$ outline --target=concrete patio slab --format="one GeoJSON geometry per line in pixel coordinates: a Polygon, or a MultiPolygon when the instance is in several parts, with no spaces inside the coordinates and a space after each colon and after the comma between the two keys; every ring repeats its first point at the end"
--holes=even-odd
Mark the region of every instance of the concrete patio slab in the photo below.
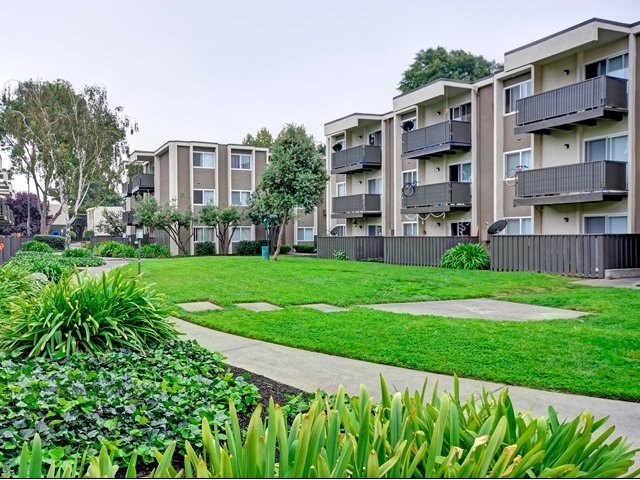
{"type": "Polygon", "coordinates": [[[233,304],[237,307],[256,312],[270,311],[274,311],[281,310],[281,307],[265,302],[254,302],[250,303],[239,303],[233,304]]]}
{"type": "Polygon", "coordinates": [[[347,311],[348,309],[341,307],[334,306],[329,304],[321,303],[316,304],[312,304],[298,305],[298,307],[303,308],[308,308],[317,310],[325,313],[340,312],[347,311]]]}
{"type": "Polygon", "coordinates": [[[189,312],[195,312],[213,310],[222,310],[223,308],[215,304],[205,301],[200,302],[192,302],[180,303],[176,305],[180,307],[189,312]]]}
{"type": "Polygon", "coordinates": [[[538,321],[556,319],[575,319],[587,313],[583,312],[509,302],[480,298],[474,299],[419,302],[396,303],[365,305],[359,307],[368,308],[396,313],[405,313],[415,315],[432,315],[445,317],[516,321],[538,321]]]}
{"type": "Polygon", "coordinates": [[[627,278],[607,279],[592,279],[575,281],[574,283],[587,286],[600,287],[608,287],[627,288],[640,289],[640,278],[636,277],[631,277],[627,278]]]}

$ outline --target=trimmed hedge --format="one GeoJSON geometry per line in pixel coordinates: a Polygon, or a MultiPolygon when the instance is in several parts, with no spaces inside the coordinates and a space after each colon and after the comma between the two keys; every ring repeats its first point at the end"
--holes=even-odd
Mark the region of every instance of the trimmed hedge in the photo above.
{"type": "Polygon", "coordinates": [[[293,246],[294,251],[298,253],[314,253],[316,252],[316,248],[311,244],[299,244],[293,246]]]}
{"type": "Polygon", "coordinates": [[[216,254],[216,246],[215,242],[207,241],[203,242],[199,242],[195,243],[195,247],[194,251],[196,256],[208,256],[216,254]]]}
{"type": "Polygon", "coordinates": [[[52,253],[54,252],[54,249],[46,243],[38,240],[32,240],[23,243],[20,247],[19,251],[24,252],[52,253]]]}
{"type": "Polygon", "coordinates": [[[36,234],[33,238],[38,241],[45,243],[55,250],[61,251],[65,249],[65,238],[61,236],[53,235],[48,235],[36,234]]]}
{"type": "Polygon", "coordinates": [[[258,241],[239,241],[237,244],[237,255],[261,255],[262,246],[267,246],[267,240],[260,240],[258,241]]]}

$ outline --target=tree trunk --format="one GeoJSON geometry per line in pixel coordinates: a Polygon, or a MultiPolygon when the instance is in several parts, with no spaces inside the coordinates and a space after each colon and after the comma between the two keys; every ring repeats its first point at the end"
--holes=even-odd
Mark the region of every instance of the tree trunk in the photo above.
{"type": "Polygon", "coordinates": [[[272,258],[276,262],[280,253],[282,243],[283,243],[286,227],[288,220],[288,213],[289,212],[285,211],[279,233],[278,237],[277,246],[272,258]]]}

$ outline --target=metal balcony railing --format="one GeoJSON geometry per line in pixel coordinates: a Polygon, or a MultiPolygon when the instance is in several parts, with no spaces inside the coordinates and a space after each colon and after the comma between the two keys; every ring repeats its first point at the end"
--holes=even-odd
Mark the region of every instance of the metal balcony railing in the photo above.
{"type": "Polygon", "coordinates": [[[132,194],[135,195],[139,193],[146,193],[154,191],[154,174],[148,173],[142,173],[134,176],[131,181],[132,185],[131,190],[132,194]]]}
{"type": "Polygon", "coordinates": [[[454,150],[468,150],[471,146],[471,123],[462,121],[450,120],[418,129],[414,131],[403,133],[402,138],[402,158],[418,158],[454,150]]]}
{"type": "Polygon", "coordinates": [[[452,207],[469,208],[471,205],[471,184],[464,182],[446,182],[434,184],[416,186],[411,196],[403,196],[402,201],[402,210],[405,211],[413,209],[427,209],[431,211],[449,211],[452,207]]]}
{"type": "Polygon", "coordinates": [[[336,197],[332,197],[332,215],[339,216],[347,216],[351,215],[359,217],[367,215],[381,215],[381,194],[359,194],[355,195],[336,197]]]}
{"type": "Polygon", "coordinates": [[[361,172],[367,170],[380,169],[382,165],[382,154],[380,146],[361,145],[356,147],[349,148],[338,152],[332,153],[331,162],[331,173],[352,173],[361,172]]]}

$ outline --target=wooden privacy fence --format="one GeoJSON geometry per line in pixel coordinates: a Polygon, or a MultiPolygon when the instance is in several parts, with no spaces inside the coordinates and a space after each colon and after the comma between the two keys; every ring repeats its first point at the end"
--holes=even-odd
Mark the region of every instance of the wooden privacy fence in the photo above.
{"type": "Polygon", "coordinates": [[[0,235],[0,244],[2,244],[2,247],[0,247],[0,265],[8,261],[19,250],[23,243],[28,241],[33,240],[33,237],[25,237],[3,236],[0,235]]]}
{"type": "Polygon", "coordinates": [[[606,269],[627,268],[639,268],[640,235],[634,234],[610,235],[505,235],[493,236],[490,241],[491,269],[498,271],[529,271],[592,278],[604,278],[606,269]]]}
{"type": "Polygon", "coordinates": [[[334,258],[334,251],[344,251],[350,260],[361,260],[369,258],[384,258],[384,252],[383,237],[349,237],[319,236],[317,239],[317,258],[334,258]]]}
{"type": "Polygon", "coordinates": [[[432,266],[439,266],[443,255],[445,251],[460,243],[478,243],[478,237],[462,236],[454,236],[452,237],[384,237],[384,257],[385,263],[405,265],[432,266]]]}

